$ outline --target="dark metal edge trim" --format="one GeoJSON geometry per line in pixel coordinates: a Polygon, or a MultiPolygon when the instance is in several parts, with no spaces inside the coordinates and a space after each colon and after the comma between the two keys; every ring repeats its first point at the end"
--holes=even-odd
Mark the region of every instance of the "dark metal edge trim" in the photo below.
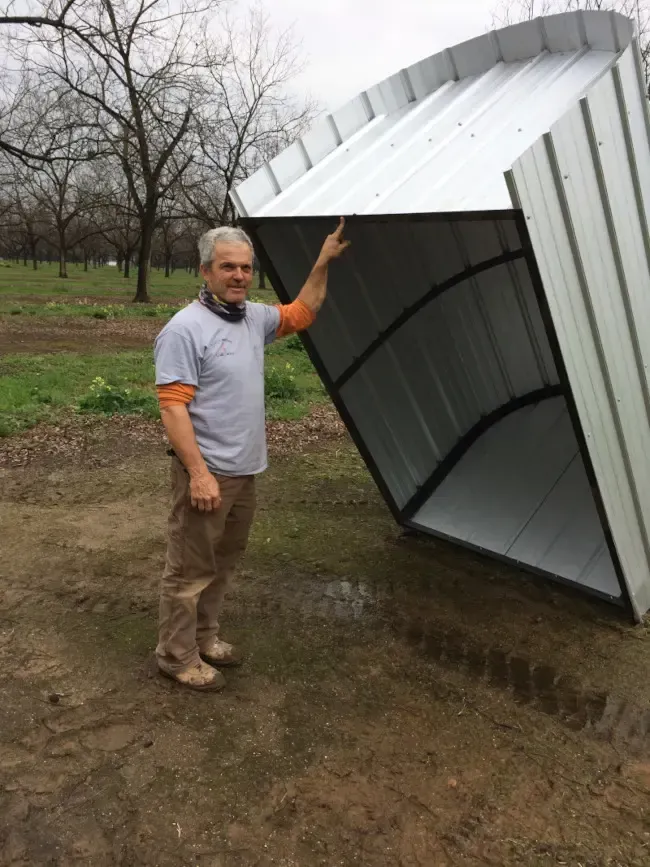
{"type": "MultiPolygon", "coordinates": [[[[385,214],[358,214],[344,215],[348,224],[360,223],[405,222],[425,222],[516,221],[516,211],[512,209],[501,210],[436,212],[429,212],[385,214]]],[[[313,215],[242,217],[238,219],[238,224],[247,231],[253,231],[264,224],[273,223],[278,224],[287,223],[294,224],[298,222],[305,224],[312,223],[321,223],[325,221],[336,221],[339,215],[313,215]]]]}
{"type": "Polygon", "coordinates": [[[480,555],[490,559],[516,568],[535,578],[541,578],[577,591],[581,595],[587,595],[617,606],[624,610],[628,609],[624,596],[616,597],[591,588],[557,574],[534,567],[526,563],[471,543],[425,527],[407,519],[403,526],[409,530],[425,537],[432,537],[480,555]]]}

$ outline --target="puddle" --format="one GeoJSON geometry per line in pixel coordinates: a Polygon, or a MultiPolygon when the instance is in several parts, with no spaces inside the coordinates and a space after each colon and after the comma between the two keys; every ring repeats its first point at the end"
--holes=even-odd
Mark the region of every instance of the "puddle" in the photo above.
{"type": "Polygon", "coordinates": [[[370,587],[363,582],[340,580],[335,580],[324,583],[312,582],[303,590],[298,604],[302,613],[306,615],[314,615],[346,620],[356,620],[373,614],[376,607],[376,599],[370,587]]]}
{"type": "Polygon", "coordinates": [[[274,598],[257,597],[262,609],[273,611],[282,609],[289,605],[305,617],[315,616],[327,619],[348,620],[357,620],[377,615],[378,600],[373,588],[364,582],[349,580],[317,580],[305,578],[296,585],[295,590],[285,591],[274,598]]]}
{"type": "Polygon", "coordinates": [[[425,655],[448,668],[465,673],[472,679],[509,693],[515,702],[530,706],[547,715],[555,718],[565,727],[611,743],[623,744],[630,750],[637,753],[650,751],[650,709],[637,706],[611,693],[584,689],[580,684],[548,665],[538,664],[515,654],[508,654],[499,649],[485,649],[467,642],[462,635],[439,631],[426,625],[414,623],[402,623],[397,632],[425,655]]]}

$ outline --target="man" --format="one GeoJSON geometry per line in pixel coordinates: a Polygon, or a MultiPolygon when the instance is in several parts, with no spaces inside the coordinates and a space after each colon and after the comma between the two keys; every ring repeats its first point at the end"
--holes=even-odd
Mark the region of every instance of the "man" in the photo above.
{"type": "Polygon", "coordinates": [[[226,226],[208,231],[198,242],[204,284],[198,299],[175,315],[157,337],[155,344],[156,383],[163,421],[172,449],[173,504],[169,522],[168,549],[161,590],[159,636],[156,652],[160,672],[185,686],[202,692],[222,689],[226,680],[217,668],[238,663],[237,649],[220,638],[218,617],[236,563],[246,546],[255,508],[255,477],[267,467],[264,403],[264,344],[310,326],[326,297],[329,261],[339,257],[350,244],[343,239],[344,221],[342,217],[337,229],[326,238],[319,257],[296,300],[288,305],[264,305],[246,301],[253,275],[253,245],[243,230],[226,226]]]}

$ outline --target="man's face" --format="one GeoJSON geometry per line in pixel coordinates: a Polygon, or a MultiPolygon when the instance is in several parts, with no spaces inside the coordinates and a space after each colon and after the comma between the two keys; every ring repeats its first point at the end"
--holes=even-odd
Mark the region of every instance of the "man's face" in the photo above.
{"type": "Polygon", "coordinates": [[[249,246],[244,243],[219,242],[215,245],[212,263],[208,266],[201,266],[201,272],[210,291],[224,302],[237,304],[245,300],[253,278],[253,255],[249,246]]]}

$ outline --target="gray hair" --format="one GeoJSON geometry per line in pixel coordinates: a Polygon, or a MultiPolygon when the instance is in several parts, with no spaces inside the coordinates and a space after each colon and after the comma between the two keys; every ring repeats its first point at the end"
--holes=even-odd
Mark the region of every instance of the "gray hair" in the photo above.
{"type": "Polygon", "coordinates": [[[240,228],[228,226],[222,226],[207,231],[200,238],[198,242],[198,247],[201,265],[209,266],[213,259],[215,245],[220,242],[246,244],[253,251],[253,243],[247,234],[240,228]]]}

